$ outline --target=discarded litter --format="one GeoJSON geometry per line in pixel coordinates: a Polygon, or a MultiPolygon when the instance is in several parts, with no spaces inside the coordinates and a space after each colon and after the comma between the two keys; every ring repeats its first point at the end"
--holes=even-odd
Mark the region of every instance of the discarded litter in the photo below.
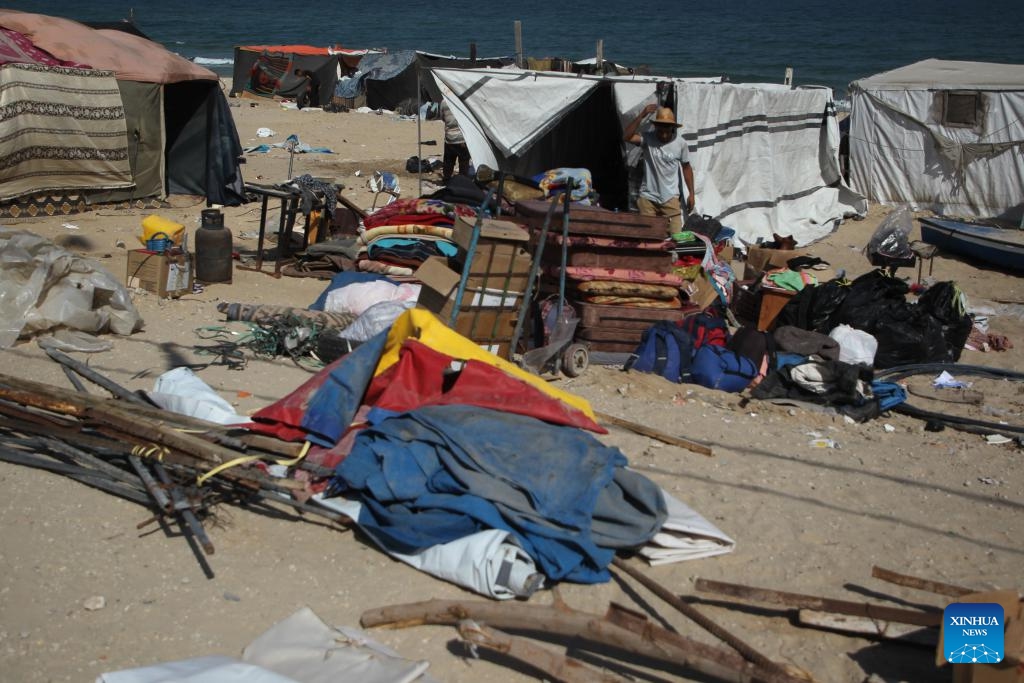
{"type": "Polygon", "coordinates": [[[944,371],[932,381],[935,387],[946,388],[969,388],[973,383],[956,380],[948,371],[944,371]]]}
{"type": "Polygon", "coordinates": [[[837,449],[841,447],[833,440],[829,438],[816,438],[809,441],[809,445],[814,448],[820,448],[837,449]]]}
{"type": "Polygon", "coordinates": [[[264,138],[276,136],[276,132],[269,128],[263,127],[257,129],[256,133],[257,137],[264,138]]]}
{"type": "Polygon", "coordinates": [[[985,436],[985,439],[988,444],[992,444],[994,445],[1010,443],[1013,440],[1001,434],[991,434],[985,436]]]}
{"type": "Polygon", "coordinates": [[[73,230],[78,230],[80,229],[78,225],[71,223],[61,223],[62,227],[66,229],[73,230]]]}
{"type": "Polygon", "coordinates": [[[886,423],[883,426],[884,431],[888,433],[893,433],[897,430],[896,429],[893,425],[886,423]]]}

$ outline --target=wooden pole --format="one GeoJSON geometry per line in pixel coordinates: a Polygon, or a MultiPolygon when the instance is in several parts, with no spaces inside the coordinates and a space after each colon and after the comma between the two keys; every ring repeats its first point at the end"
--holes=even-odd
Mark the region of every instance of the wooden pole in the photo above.
{"type": "Polygon", "coordinates": [[[694,640],[647,622],[642,629],[635,631],[610,622],[599,615],[583,612],[564,606],[538,606],[515,602],[502,603],[456,600],[432,600],[424,602],[387,606],[364,611],[359,620],[364,628],[380,627],[401,628],[422,625],[456,625],[467,618],[503,630],[526,631],[554,636],[582,638],[582,646],[588,642],[601,646],[620,649],[672,665],[688,668],[723,681],[742,682],[777,680],[773,676],[730,651],[694,640]]]}
{"type": "Polygon", "coordinates": [[[872,569],[872,577],[897,585],[908,587],[950,597],[960,597],[977,591],[969,588],[915,577],[879,567],[875,565],[872,569]]]}
{"type": "Polygon", "coordinates": [[[820,597],[741,585],[698,578],[695,582],[695,589],[699,592],[707,592],[755,602],[782,605],[787,607],[842,614],[922,627],[933,627],[941,625],[942,615],[941,611],[923,611],[820,597]]]}
{"type": "Polygon", "coordinates": [[[708,617],[693,606],[684,602],[677,596],[646,575],[637,568],[630,565],[623,559],[617,557],[612,560],[615,568],[627,574],[696,624],[735,649],[747,660],[760,667],[766,672],[779,679],[786,679],[789,675],[784,669],[761,653],[752,646],[708,617]]]}
{"type": "Polygon", "coordinates": [[[626,429],[642,435],[710,457],[714,455],[711,447],[698,442],[667,434],[658,430],[602,412],[595,411],[595,416],[601,421],[614,426],[626,429]]]}
{"type": "Polygon", "coordinates": [[[515,60],[516,66],[523,68],[524,64],[522,36],[522,28],[520,20],[514,20],[515,60]]]}

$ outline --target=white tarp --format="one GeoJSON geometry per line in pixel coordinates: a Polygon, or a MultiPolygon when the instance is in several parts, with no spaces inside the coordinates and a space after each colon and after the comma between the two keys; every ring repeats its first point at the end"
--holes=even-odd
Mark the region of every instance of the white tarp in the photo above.
{"type": "MultiPolygon", "coordinates": [[[[433,73],[464,134],[468,127],[483,133],[506,156],[518,155],[548,132],[566,112],[572,108],[597,85],[597,80],[574,77],[561,77],[530,72],[512,72],[501,70],[469,70],[435,69],[433,73]],[[457,93],[457,101],[450,96],[457,93]]],[[[470,143],[470,137],[466,136],[471,155],[478,167],[486,156],[477,139],[470,143]]]]}
{"type": "Polygon", "coordinates": [[[344,626],[330,627],[308,608],[304,607],[291,616],[275,624],[244,649],[242,661],[224,656],[207,656],[102,674],[95,683],[433,683],[438,683],[427,672],[429,662],[405,659],[389,648],[375,641],[361,630],[344,626]]]}
{"type": "Polygon", "coordinates": [[[972,218],[996,216],[1019,221],[1024,203],[1024,65],[993,64],[930,59],[851,83],[851,186],[872,200],[889,204],[905,204],[943,214],[972,218]],[[977,102],[975,125],[964,124],[962,109],[952,118],[947,110],[947,95],[961,96],[960,102],[977,102]]]}
{"type": "Polygon", "coordinates": [[[691,162],[694,171],[697,209],[736,230],[740,239],[746,244],[772,240],[773,233],[794,237],[799,246],[818,240],[833,231],[844,216],[867,210],[861,199],[842,186],[838,162],[839,136],[831,90],[824,88],[794,88],[769,84],[705,84],[680,82],[676,84],[677,118],[684,124],[681,132],[689,143],[691,162]]]}
{"type": "MultiPolygon", "coordinates": [[[[489,529],[449,543],[434,546],[416,555],[405,555],[388,551],[391,556],[426,573],[493,598],[504,599],[528,596],[542,585],[543,578],[532,559],[517,545],[512,535],[506,531],[489,529]]],[[[732,552],[735,548],[735,542],[697,512],[663,490],[668,516],[662,527],[652,540],[640,549],[639,553],[653,565],[705,558],[732,552]]],[[[325,498],[319,493],[312,500],[357,522],[362,504],[341,497],[325,498]]]]}
{"type": "MultiPolygon", "coordinates": [[[[796,89],[768,84],[741,85],[706,82],[714,79],[684,79],[578,76],[540,72],[506,73],[482,70],[431,70],[462,129],[475,164],[513,171],[508,157],[523,159],[534,143],[558,125],[559,121],[596,88],[612,85],[620,130],[593,131],[595,144],[620,143],[623,128],[646,103],[656,101],[655,91],[658,81],[673,81],[681,129],[689,144],[695,175],[697,211],[719,218],[746,243],[772,239],[772,234],[792,235],[801,246],[830,233],[844,216],[865,212],[865,202],[841,184],[838,162],[839,133],[829,88],[796,89]]],[[[625,149],[621,164],[635,164],[637,151],[625,149]]],[[[537,168],[530,171],[537,174],[549,169],[537,168]]]]}

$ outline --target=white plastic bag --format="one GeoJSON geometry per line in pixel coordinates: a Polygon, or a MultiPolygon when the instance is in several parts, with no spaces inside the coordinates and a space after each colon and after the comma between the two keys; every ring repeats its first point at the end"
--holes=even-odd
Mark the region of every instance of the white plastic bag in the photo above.
{"type": "Polygon", "coordinates": [[[846,363],[873,366],[875,356],[878,346],[877,340],[870,334],[847,325],[843,324],[830,331],[829,336],[839,344],[840,349],[839,360],[846,363]]]}
{"type": "Polygon", "coordinates": [[[109,331],[127,336],[142,327],[142,319],[132,304],[126,288],[111,274],[96,263],[75,255],[50,241],[33,233],[0,227],[0,348],[11,347],[20,337],[62,327],[97,333],[109,331]]]}
{"type": "Polygon", "coordinates": [[[383,301],[369,307],[354,321],[340,332],[338,336],[355,342],[365,342],[372,338],[382,331],[390,328],[394,321],[408,309],[415,307],[416,303],[413,299],[412,301],[383,301]]]}

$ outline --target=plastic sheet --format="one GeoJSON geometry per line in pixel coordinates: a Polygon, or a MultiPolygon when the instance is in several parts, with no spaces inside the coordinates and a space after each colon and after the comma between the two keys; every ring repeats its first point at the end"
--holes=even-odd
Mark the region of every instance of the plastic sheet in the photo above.
{"type": "Polygon", "coordinates": [[[339,333],[340,337],[351,341],[362,342],[367,341],[381,332],[390,328],[392,323],[403,313],[416,305],[415,300],[398,301],[380,301],[368,308],[352,323],[339,333]]]}
{"type": "Polygon", "coordinates": [[[37,234],[0,227],[0,348],[10,348],[19,338],[62,327],[93,333],[111,332],[128,336],[142,327],[142,319],[132,304],[127,289],[110,273],[95,263],[73,254],[37,234]]]}
{"type": "Polygon", "coordinates": [[[892,266],[911,265],[915,262],[915,256],[909,245],[909,236],[913,228],[913,216],[908,208],[902,207],[889,214],[882,222],[872,236],[865,248],[865,254],[873,265],[884,266],[892,266]]]}

